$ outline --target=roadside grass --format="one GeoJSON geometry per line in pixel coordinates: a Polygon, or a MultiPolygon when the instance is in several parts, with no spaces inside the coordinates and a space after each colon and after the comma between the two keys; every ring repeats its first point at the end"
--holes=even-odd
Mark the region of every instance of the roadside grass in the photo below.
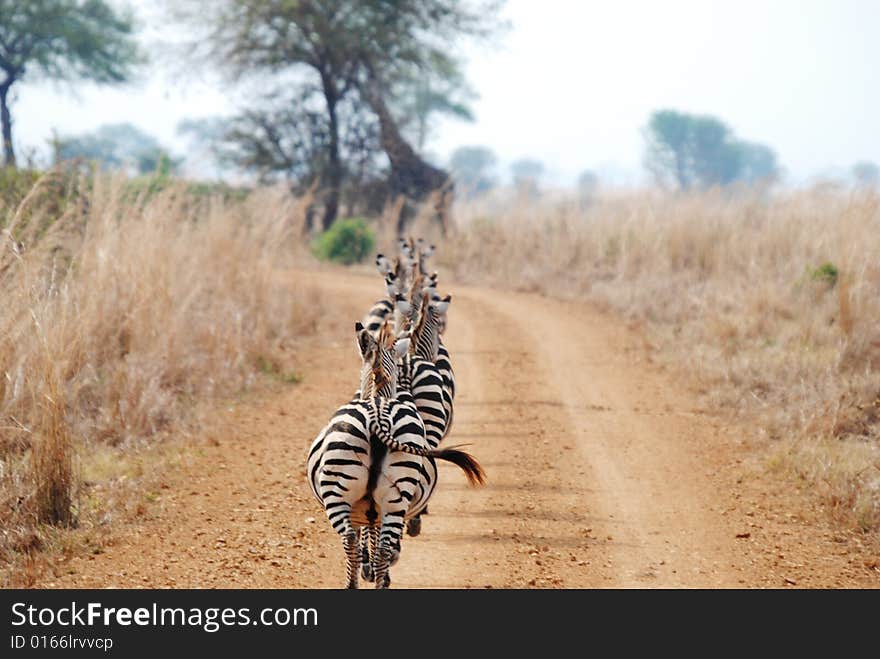
{"type": "MultiPolygon", "coordinates": [[[[566,298],[584,298],[609,309],[646,331],[655,359],[696,383],[708,411],[736,416],[764,439],[766,465],[810,485],[820,504],[841,524],[868,532],[880,531],[880,196],[876,191],[818,188],[793,192],[732,194],[721,191],[672,195],[656,191],[612,193],[594,198],[586,208],[569,198],[530,199],[493,197],[460,205],[456,210],[458,232],[438,250],[438,264],[461,280],[566,298]]],[[[431,230],[423,223],[413,230],[422,236],[431,230]]]]}
{"type": "Polygon", "coordinates": [[[301,241],[307,199],[294,199],[282,188],[260,188],[247,195],[193,193],[187,183],[168,181],[135,189],[127,179],[59,169],[42,174],[27,193],[16,190],[18,203],[0,207],[0,293],[4,301],[0,314],[0,564],[0,585],[32,583],[40,565],[77,544],[99,547],[118,519],[143,514],[167,464],[178,454],[177,439],[200,426],[203,410],[218,400],[250,389],[268,376],[262,362],[274,365],[270,377],[295,383],[294,347],[299,336],[315,332],[322,304],[315,292],[292,281],[288,269],[308,254],[301,241]]]}

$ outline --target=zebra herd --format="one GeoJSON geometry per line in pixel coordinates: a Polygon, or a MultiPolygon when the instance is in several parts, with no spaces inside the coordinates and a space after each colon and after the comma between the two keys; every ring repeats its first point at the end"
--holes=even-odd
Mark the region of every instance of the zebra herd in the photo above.
{"type": "Polygon", "coordinates": [[[361,360],[360,387],[350,401],[338,409],[313,442],[308,456],[307,475],[313,494],[323,506],[331,525],[341,537],[347,560],[347,587],[358,588],[359,574],[379,588],[390,586],[389,569],[399,558],[404,527],[411,537],[420,534],[422,517],[437,484],[436,459],[450,462],[461,468],[472,486],[484,483],[484,470],[472,456],[456,447],[439,448],[452,426],[455,383],[449,354],[441,339],[452,296],[441,297],[437,291],[437,272],[427,275],[426,264],[435,247],[411,239],[398,241],[399,256],[392,260],[379,253],[375,262],[385,281],[386,297],[376,302],[362,322],[355,323],[356,342],[361,360]]]}

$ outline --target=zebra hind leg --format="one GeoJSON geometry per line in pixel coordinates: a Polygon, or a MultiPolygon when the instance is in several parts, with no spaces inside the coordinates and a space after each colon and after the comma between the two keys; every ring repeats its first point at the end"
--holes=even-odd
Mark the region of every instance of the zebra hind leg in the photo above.
{"type": "Polygon", "coordinates": [[[371,557],[375,555],[377,549],[378,537],[378,528],[374,526],[370,526],[362,529],[361,538],[361,574],[365,581],[373,582],[373,567],[371,557]]]}
{"type": "MultiPolygon", "coordinates": [[[[403,524],[399,522],[390,523],[386,521],[379,536],[377,550],[373,553],[374,558],[373,569],[376,589],[387,589],[391,583],[389,570],[390,566],[396,563],[400,554],[400,541],[403,528],[403,524]]],[[[401,511],[400,517],[404,516],[401,511]]]]}
{"type": "Polygon", "coordinates": [[[374,556],[374,562],[373,566],[376,589],[387,589],[390,585],[390,579],[389,568],[391,549],[383,539],[379,544],[378,550],[374,556]]]}
{"type": "Polygon", "coordinates": [[[354,528],[350,527],[343,535],[343,545],[347,559],[347,580],[348,578],[347,589],[358,589],[358,577],[360,552],[359,550],[358,533],[354,528]]]}

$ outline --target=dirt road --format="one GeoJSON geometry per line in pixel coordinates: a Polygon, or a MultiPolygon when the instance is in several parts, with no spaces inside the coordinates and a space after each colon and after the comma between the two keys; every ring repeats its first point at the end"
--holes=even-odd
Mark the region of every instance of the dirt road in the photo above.
{"type": "MultiPolygon", "coordinates": [[[[471,287],[449,286],[453,296],[447,340],[459,384],[451,443],[468,442],[488,472],[488,485],[471,490],[454,467],[441,466],[440,484],[419,538],[405,538],[401,560],[392,571],[392,587],[568,587],[879,587],[877,550],[861,545],[858,536],[833,530],[794,486],[766,472],[753,456],[759,453],[735,429],[722,427],[720,417],[703,412],[685,386],[651,364],[639,335],[589,305],[471,287]]],[[[352,326],[381,292],[379,278],[332,272],[296,273],[297,280],[321,287],[325,305],[341,312],[317,338],[304,341],[295,358],[302,382],[265,397],[219,410],[216,426],[188,461],[168,477],[146,517],[119,530],[112,545],[102,554],[74,558],[41,585],[63,587],[340,587],[345,579],[341,545],[306,486],[304,460],[311,440],[335,408],[355,390],[358,364],[352,326]]]]}

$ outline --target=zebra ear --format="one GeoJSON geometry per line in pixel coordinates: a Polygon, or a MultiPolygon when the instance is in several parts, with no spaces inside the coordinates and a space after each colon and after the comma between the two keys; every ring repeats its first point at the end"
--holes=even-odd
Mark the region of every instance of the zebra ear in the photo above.
{"type": "Polygon", "coordinates": [[[391,270],[391,264],[387,257],[382,254],[377,254],[376,259],[376,264],[379,271],[382,276],[390,274],[391,270]]]}
{"type": "Polygon", "coordinates": [[[388,296],[393,298],[397,293],[397,279],[394,274],[390,274],[386,276],[386,292],[388,296]]]}
{"type": "Polygon", "coordinates": [[[356,322],[355,327],[357,343],[361,356],[365,357],[372,348],[376,346],[376,341],[360,322],[356,322]]]}
{"type": "Polygon", "coordinates": [[[413,255],[413,250],[409,242],[403,238],[399,238],[399,248],[403,257],[407,260],[411,259],[413,255]]]}
{"type": "Polygon", "coordinates": [[[396,342],[394,347],[396,357],[400,358],[404,356],[408,351],[410,346],[410,337],[400,337],[396,342]]]}
{"type": "Polygon", "coordinates": [[[444,314],[447,312],[449,305],[451,301],[451,295],[447,295],[447,296],[434,304],[433,307],[436,313],[440,314],[444,314]]]}

